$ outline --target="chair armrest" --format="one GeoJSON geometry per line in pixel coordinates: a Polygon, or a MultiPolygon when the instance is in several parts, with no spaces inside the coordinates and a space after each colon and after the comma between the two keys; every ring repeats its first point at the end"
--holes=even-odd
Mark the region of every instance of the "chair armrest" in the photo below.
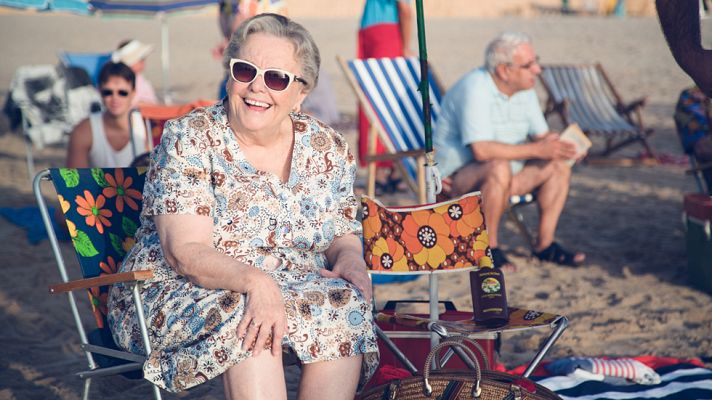
{"type": "Polygon", "coordinates": [[[616,110],[622,114],[629,114],[639,108],[644,106],[647,100],[647,97],[642,97],[631,102],[627,104],[620,103],[616,105],[616,110]]]}
{"type": "Polygon", "coordinates": [[[366,161],[397,161],[403,158],[408,157],[417,157],[425,154],[424,150],[420,149],[416,150],[403,151],[395,153],[387,153],[371,155],[368,155],[364,157],[366,161]]]}
{"type": "Polygon", "coordinates": [[[153,278],[153,271],[149,270],[142,270],[138,271],[135,271],[105,275],[97,277],[76,280],[64,283],[49,285],[49,292],[53,294],[72,291],[80,289],[85,289],[117,283],[143,281],[153,278]]]}

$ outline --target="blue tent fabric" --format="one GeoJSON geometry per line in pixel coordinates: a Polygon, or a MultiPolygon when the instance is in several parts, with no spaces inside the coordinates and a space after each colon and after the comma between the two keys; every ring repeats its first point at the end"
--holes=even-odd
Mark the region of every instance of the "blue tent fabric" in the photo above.
{"type": "Polygon", "coordinates": [[[88,74],[91,79],[93,85],[97,86],[98,82],[98,76],[101,69],[104,64],[111,59],[111,53],[89,53],[61,52],[59,57],[65,67],[78,67],[84,69],[88,74]]]}
{"type": "Polygon", "coordinates": [[[542,378],[532,378],[538,383],[554,391],[565,400],[623,399],[632,400],[663,399],[667,400],[712,399],[712,370],[690,364],[680,363],[654,369],[660,375],[662,382],[656,385],[622,384],[620,380],[610,380],[599,381],[563,376],[557,376],[542,378]]]}
{"type": "MultiPolygon", "coordinates": [[[[34,206],[28,207],[0,207],[0,213],[7,221],[24,229],[27,231],[27,240],[32,245],[36,245],[48,237],[41,215],[39,208],[34,206]]],[[[52,217],[53,226],[59,240],[66,241],[71,240],[66,227],[59,227],[52,217]]],[[[50,207],[49,211],[51,217],[54,213],[54,209],[50,207]]]]}
{"type": "Polygon", "coordinates": [[[0,6],[24,9],[33,9],[43,11],[63,11],[77,14],[86,15],[90,13],[91,11],[88,1],[84,0],[0,0],[0,6]]]}
{"type": "Polygon", "coordinates": [[[168,12],[177,11],[194,8],[200,8],[212,4],[218,3],[218,0],[145,0],[141,1],[127,0],[93,0],[89,2],[95,9],[104,13],[110,13],[143,14],[151,15],[160,12],[168,12]]]}

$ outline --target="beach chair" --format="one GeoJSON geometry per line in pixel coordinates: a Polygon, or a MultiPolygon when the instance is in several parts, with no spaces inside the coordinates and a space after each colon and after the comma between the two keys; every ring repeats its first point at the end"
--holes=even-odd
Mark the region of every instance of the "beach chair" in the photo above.
{"type": "MultiPolygon", "coordinates": [[[[151,351],[146,323],[143,316],[139,288],[142,282],[153,277],[152,271],[116,272],[125,255],[134,243],[134,233],[140,225],[139,216],[142,204],[142,192],[145,176],[145,169],[128,168],[106,169],[79,169],[55,168],[39,172],[32,183],[36,198],[58,267],[62,282],[49,287],[50,293],[67,293],[72,312],[79,335],[81,348],[85,353],[89,369],[76,373],[84,382],[84,399],[88,399],[92,378],[120,374],[131,373],[135,377],[140,377],[145,357],[120,350],[114,343],[107,321],[107,299],[109,285],[120,282],[133,287],[133,297],[139,317],[139,325],[146,355],[151,351]],[[49,180],[53,185],[65,217],[71,238],[81,270],[82,279],[70,280],[60,246],[51,221],[46,202],[41,192],[41,183],[49,180]],[[83,318],[73,292],[87,289],[96,327],[87,332],[83,318]]],[[[160,400],[161,396],[158,386],[152,386],[153,397],[160,400]]]]}
{"type": "Polygon", "coordinates": [[[25,140],[27,165],[30,179],[35,176],[34,162],[35,150],[40,150],[47,146],[64,146],[68,139],[68,135],[77,123],[86,118],[94,107],[101,102],[99,94],[93,86],[87,84],[86,76],[74,69],[47,65],[34,65],[19,67],[13,77],[5,110],[10,115],[13,129],[19,128],[25,140]]]}
{"type": "Polygon", "coordinates": [[[106,62],[111,60],[112,52],[100,53],[78,52],[69,52],[63,51],[58,54],[58,56],[61,62],[65,67],[78,67],[84,69],[89,76],[94,86],[98,86],[98,76],[102,67],[106,62]]]}
{"type": "MultiPolygon", "coordinates": [[[[378,161],[395,161],[408,185],[417,196],[419,203],[425,203],[424,146],[423,110],[421,96],[417,89],[421,79],[419,62],[417,58],[399,58],[359,59],[346,60],[337,57],[340,66],[370,123],[370,133],[369,152],[365,158],[368,163],[368,174],[367,193],[371,196],[375,195],[376,166],[378,161]],[[388,154],[376,154],[376,136],[380,139],[387,150],[388,154]]],[[[429,77],[430,89],[432,127],[437,123],[442,90],[432,71],[429,77]]]]}
{"type": "Polygon", "coordinates": [[[171,105],[145,104],[140,104],[138,109],[143,117],[146,131],[149,132],[152,139],[150,144],[151,149],[159,144],[165,123],[170,119],[177,118],[188,113],[196,108],[210,106],[216,102],[213,100],[198,100],[190,103],[171,105]]]}
{"type": "Polygon", "coordinates": [[[647,140],[654,130],[643,126],[641,110],[645,103],[645,97],[628,103],[624,102],[605,72],[601,64],[591,64],[559,65],[543,65],[540,79],[548,95],[545,111],[545,117],[557,113],[565,125],[576,123],[589,137],[600,136],[604,142],[603,148],[589,152],[589,158],[606,157],[627,146],[636,143],[644,147],[645,157],[653,157],[654,153],[647,140]]]}
{"type": "MultiPolygon", "coordinates": [[[[548,327],[553,331],[531,361],[524,374],[527,378],[567,327],[568,319],[560,315],[510,307],[508,323],[497,327],[487,327],[473,323],[473,313],[457,312],[452,305],[445,301],[445,312],[441,314],[437,280],[438,275],[459,272],[469,272],[478,267],[491,267],[492,263],[479,191],[450,200],[433,204],[409,207],[385,207],[377,200],[366,196],[362,197],[362,221],[364,241],[364,255],[370,275],[429,275],[428,313],[419,315],[401,314],[394,306],[400,302],[409,303],[413,300],[390,300],[381,312],[376,311],[376,331],[380,340],[379,345],[390,353],[382,352],[382,362],[390,363],[389,353],[412,374],[417,372],[415,365],[421,365],[431,346],[437,343],[438,338],[449,338],[463,335],[484,341],[487,356],[493,359],[494,342],[502,332],[548,327]]],[[[455,351],[466,366],[472,367],[465,357],[455,351]]],[[[451,351],[444,355],[445,361],[453,355],[451,351]]],[[[505,288],[497,286],[494,293],[505,288]]]]}
{"type": "MultiPolygon", "coordinates": [[[[375,174],[378,161],[388,160],[400,162],[402,175],[407,178],[408,185],[416,193],[419,204],[425,204],[424,149],[424,136],[422,100],[418,87],[421,80],[419,60],[415,57],[405,58],[353,59],[347,61],[337,56],[342,70],[370,122],[371,131],[369,147],[367,195],[375,197],[375,174]],[[376,135],[380,138],[389,154],[375,155],[376,135]]],[[[523,196],[512,196],[507,213],[532,250],[534,248],[533,239],[525,225],[523,217],[517,210],[518,206],[532,203],[535,198],[531,193],[523,196]]],[[[431,109],[431,123],[434,131],[440,111],[440,105],[443,89],[435,75],[429,67],[429,74],[431,109]]],[[[448,187],[447,180],[443,179],[443,187],[448,187]]]]}

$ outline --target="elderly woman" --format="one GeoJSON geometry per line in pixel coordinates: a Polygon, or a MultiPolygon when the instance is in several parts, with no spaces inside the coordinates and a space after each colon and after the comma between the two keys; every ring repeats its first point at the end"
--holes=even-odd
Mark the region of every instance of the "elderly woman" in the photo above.
{"type": "MultiPolygon", "coordinates": [[[[292,348],[303,364],[299,397],[305,399],[352,399],[357,388],[365,383],[377,367],[378,355],[370,308],[370,286],[360,244],[360,224],[355,218],[357,204],[352,189],[356,165],[342,136],[311,117],[297,112],[306,95],[317,83],[320,58],[317,47],[307,30],[289,19],[273,14],[262,14],[245,21],[232,37],[223,61],[231,76],[225,101],[167,123],[160,146],[153,152],[145,186],[141,228],[121,271],[152,269],[156,275],[141,291],[153,350],[144,366],[145,378],[170,391],[185,390],[222,374],[227,398],[286,398],[282,361],[282,345],[292,348]]],[[[142,351],[129,290],[117,284],[109,295],[109,320],[117,345],[134,352],[142,351]]]]}

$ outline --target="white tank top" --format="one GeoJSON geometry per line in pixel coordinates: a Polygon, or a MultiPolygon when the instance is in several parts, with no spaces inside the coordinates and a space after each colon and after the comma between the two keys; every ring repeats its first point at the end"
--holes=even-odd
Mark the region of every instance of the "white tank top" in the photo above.
{"type": "Polygon", "coordinates": [[[136,150],[135,154],[130,140],[120,151],[113,150],[106,137],[101,112],[90,114],[90,121],[92,133],[92,145],[89,154],[89,163],[90,167],[112,168],[123,167],[128,167],[136,156],[145,152],[145,129],[143,133],[139,130],[133,133],[136,150]]]}

